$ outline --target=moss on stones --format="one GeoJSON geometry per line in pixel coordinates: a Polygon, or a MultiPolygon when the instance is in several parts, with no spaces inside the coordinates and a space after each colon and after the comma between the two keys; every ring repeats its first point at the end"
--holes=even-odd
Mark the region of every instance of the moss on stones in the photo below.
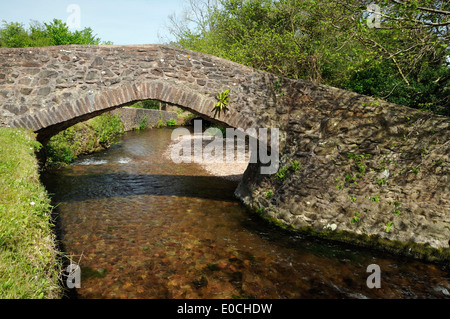
{"type": "Polygon", "coordinates": [[[421,244],[410,241],[406,242],[384,238],[378,235],[358,234],[345,230],[317,230],[310,226],[295,227],[263,212],[261,209],[255,210],[250,209],[251,213],[256,215],[270,224],[290,233],[300,234],[317,238],[344,243],[356,246],[374,249],[379,251],[391,253],[402,256],[410,257],[428,262],[449,264],[450,259],[450,248],[434,248],[425,244],[421,244]]]}

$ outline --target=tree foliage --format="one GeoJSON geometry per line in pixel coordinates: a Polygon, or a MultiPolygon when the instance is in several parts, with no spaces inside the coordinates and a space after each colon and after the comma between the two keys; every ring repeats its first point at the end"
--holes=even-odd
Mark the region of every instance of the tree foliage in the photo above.
{"type": "Polygon", "coordinates": [[[322,83],[385,99],[391,102],[433,111],[442,114],[450,115],[449,86],[450,73],[449,68],[449,2],[437,0],[225,0],[218,2],[204,0],[196,2],[180,21],[170,16],[172,26],[169,30],[177,39],[171,44],[184,48],[211,54],[259,69],[295,79],[304,79],[322,83]]]}
{"type": "Polygon", "coordinates": [[[92,28],[85,28],[82,30],[71,31],[67,24],[55,18],[52,22],[46,23],[40,23],[36,21],[32,22],[27,30],[24,25],[16,22],[9,22],[3,21],[3,25],[0,29],[0,47],[38,47],[58,45],[64,45],[75,44],[88,45],[111,44],[111,42],[102,42],[93,32],[92,28]]]}

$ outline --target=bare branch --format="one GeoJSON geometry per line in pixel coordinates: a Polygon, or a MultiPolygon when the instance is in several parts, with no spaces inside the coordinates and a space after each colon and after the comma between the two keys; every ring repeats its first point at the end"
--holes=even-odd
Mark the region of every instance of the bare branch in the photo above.
{"type": "Polygon", "coordinates": [[[381,13],[377,13],[381,16],[391,20],[400,21],[410,21],[415,23],[424,25],[433,26],[437,27],[446,26],[450,25],[450,21],[442,22],[428,22],[415,19],[411,19],[397,18],[392,17],[388,15],[381,13]]]}
{"type": "MultiPolygon", "coordinates": [[[[417,9],[428,12],[435,13],[439,14],[450,15],[450,11],[441,10],[437,9],[422,7],[417,7],[417,9]]],[[[408,5],[402,1],[396,0],[390,0],[393,2],[402,5],[408,5]]]]}
{"type": "Polygon", "coordinates": [[[383,46],[377,42],[372,39],[368,38],[364,39],[367,41],[367,40],[371,42],[376,46],[382,49],[389,57],[394,63],[402,78],[409,87],[410,85],[410,83],[409,82],[404,75],[404,74],[396,60],[394,56],[395,55],[390,54],[388,50],[383,46]]]}

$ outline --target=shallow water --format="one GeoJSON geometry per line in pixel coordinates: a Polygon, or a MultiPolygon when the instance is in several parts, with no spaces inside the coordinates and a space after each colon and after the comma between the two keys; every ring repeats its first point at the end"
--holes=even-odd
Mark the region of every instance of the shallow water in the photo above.
{"type": "Polygon", "coordinates": [[[450,298],[450,273],[445,267],[343,245],[289,235],[266,224],[246,211],[232,195],[238,183],[212,176],[195,164],[173,164],[163,156],[171,140],[171,129],[149,129],[144,132],[127,132],[121,143],[104,152],[80,158],[73,165],[43,173],[43,181],[53,198],[59,218],[62,243],[65,249],[81,267],[81,288],[76,290],[79,298],[350,298],[450,298]],[[381,270],[381,288],[369,288],[365,282],[370,274],[366,271],[369,264],[378,264],[381,270]]]}

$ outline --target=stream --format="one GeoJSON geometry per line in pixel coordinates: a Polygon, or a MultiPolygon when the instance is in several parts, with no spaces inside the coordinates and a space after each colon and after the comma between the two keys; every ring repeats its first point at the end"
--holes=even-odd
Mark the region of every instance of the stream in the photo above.
{"type": "Polygon", "coordinates": [[[171,141],[171,128],[127,132],[120,143],[103,152],[81,157],[67,167],[51,169],[42,174],[42,180],[52,198],[58,218],[59,236],[65,251],[81,268],[81,288],[77,289],[77,297],[82,299],[141,298],[149,299],[164,298],[204,299],[209,298],[398,298],[450,298],[450,275],[448,267],[347,245],[338,244],[287,233],[266,223],[247,211],[233,195],[237,182],[213,176],[194,163],[174,164],[163,155],[171,141]],[[369,288],[366,282],[371,273],[366,270],[370,264],[379,265],[381,288],[369,288]]]}

